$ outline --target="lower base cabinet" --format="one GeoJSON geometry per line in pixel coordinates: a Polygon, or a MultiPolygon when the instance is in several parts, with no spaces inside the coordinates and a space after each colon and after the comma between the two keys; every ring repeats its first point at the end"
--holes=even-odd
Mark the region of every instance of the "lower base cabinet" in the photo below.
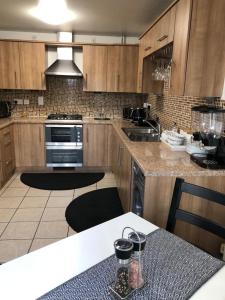
{"type": "Polygon", "coordinates": [[[15,151],[16,167],[45,167],[45,156],[44,133],[44,124],[37,124],[15,123],[14,126],[14,137],[15,151]]]}
{"type": "Polygon", "coordinates": [[[110,157],[109,153],[110,145],[111,140],[110,139],[112,129],[112,125],[98,124],[85,124],[84,127],[83,135],[84,153],[84,166],[87,167],[110,167],[110,157]]]}
{"type": "Polygon", "coordinates": [[[132,159],[130,154],[123,144],[115,134],[114,132],[112,135],[113,147],[111,152],[111,156],[112,170],[115,176],[118,190],[124,212],[129,212],[131,208],[131,181],[132,159]]]}

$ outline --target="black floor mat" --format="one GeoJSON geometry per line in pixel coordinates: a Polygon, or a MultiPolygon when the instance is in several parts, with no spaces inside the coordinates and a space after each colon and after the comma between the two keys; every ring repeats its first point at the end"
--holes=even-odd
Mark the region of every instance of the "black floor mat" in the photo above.
{"type": "Polygon", "coordinates": [[[117,188],[106,188],[93,191],[89,192],[78,197],[71,202],[68,206],[65,213],[66,219],[70,227],[77,232],[81,232],[82,231],[121,215],[124,213],[122,207],[120,199],[118,193],[117,188]]]}
{"type": "Polygon", "coordinates": [[[105,174],[103,173],[23,173],[20,178],[23,183],[31,187],[40,189],[49,190],[66,190],[79,188],[91,185],[99,181],[103,178],[105,174]]]}

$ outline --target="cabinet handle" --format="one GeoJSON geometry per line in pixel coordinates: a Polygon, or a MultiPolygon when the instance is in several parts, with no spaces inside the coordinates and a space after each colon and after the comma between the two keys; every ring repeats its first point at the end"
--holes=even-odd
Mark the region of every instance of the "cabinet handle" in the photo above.
{"type": "Polygon", "coordinates": [[[89,131],[87,126],[86,137],[86,142],[88,145],[89,139],[89,131]]]}
{"type": "Polygon", "coordinates": [[[8,166],[10,162],[11,161],[6,161],[6,165],[8,166]]]}
{"type": "Polygon", "coordinates": [[[42,140],[41,137],[41,128],[39,126],[39,140],[40,144],[42,140]]]}
{"type": "Polygon", "coordinates": [[[17,76],[16,71],[14,72],[15,78],[15,86],[17,89],[17,76]]]}
{"type": "Polygon", "coordinates": [[[117,78],[117,90],[119,90],[120,86],[120,75],[118,73],[117,78]]]}
{"type": "Polygon", "coordinates": [[[43,88],[45,85],[45,75],[42,71],[41,74],[41,84],[43,88]]]}
{"type": "Polygon", "coordinates": [[[153,46],[149,46],[145,48],[144,51],[147,51],[151,49],[152,47],[153,46]]]}
{"type": "Polygon", "coordinates": [[[88,82],[88,76],[86,72],[85,77],[85,87],[87,90],[88,82]]]}
{"type": "Polygon", "coordinates": [[[157,40],[158,41],[160,42],[166,39],[167,37],[168,39],[168,35],[164,35],[157,40]]]}

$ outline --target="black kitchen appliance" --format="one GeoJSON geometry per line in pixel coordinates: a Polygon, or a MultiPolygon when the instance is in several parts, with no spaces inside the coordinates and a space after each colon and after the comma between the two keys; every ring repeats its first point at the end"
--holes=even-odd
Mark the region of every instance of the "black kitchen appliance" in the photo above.
{"type": "Polygon", "coordinates": [[[209,106],[198,106],[192,108],[192,126],[194,139],[200,141],[202,144],[202,149],[204,149],[204,146],[215,148],[214,154],[200,153],[193,153],[190,158],[199,165],[204,168],[211,169],[225,169],[225,109],[209,106]]]}
{"type": "Polygon", "coordinates": [[[142,171],[138,165],[134,162],[133,163],[133,182],[132,201],[132,212],[142,217],[143,216],[144,202],[144,197],[145,181],[145,177],[142,171]]]}
{"type": "Polygon", "coordinates": [[[131,117],[134,122],[140,122],[141,120],[145,120],[147,116],[147,112],[146,108],[140,107],[142,108],[135,108],[132,112],[131,117]]]}
{"type": "Polygon", "coordinates": [[[4,118],[12,116],[11,115],[11,102],[7,101],[0,101],[0,118],[4,118]]]}
{"type": "Polygon", "coordinates": [[[124,107],[123,110],[123,118],[126,119],[131,119],[132,117],[132,113],[134,109],[133,107],[124,107]]]}
{"type": "Polygon", "coordinates": [[[45,137],[46,159],[46,165],[49,167],[81,167],[83,164],[83,132],[82,115],[52,114],[48,116],[48,117],[45,123],[45,137]]]}

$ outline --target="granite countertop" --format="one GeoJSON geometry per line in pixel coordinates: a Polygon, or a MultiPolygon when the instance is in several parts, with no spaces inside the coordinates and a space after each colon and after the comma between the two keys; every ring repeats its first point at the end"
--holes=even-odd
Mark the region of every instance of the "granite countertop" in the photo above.
{"type": "Polygon", "coordinates": [[[137,163],[143,172],[145,176],[211,176],[225,176],[225,170],[209,170],[202,168],[190,160],[190,155],[185,152],[180,152],[172,151],[167,145],[162,142],[132,142],[121,129],[123,127],[129,127],[133,126],[130,122],[121,120],[113,122],[113,127],[115,128],[116,132],[133,158],[137,163]]]}
{"type": "MultiPolygon", "coordinates": [[[[200,167],[190,160],[190,156],[185,152],[178,151],[180,152],[173,151],[166,145],[162,142],[136,142],[130,141],[126,134],[122,131],[121,127],[133,127],[134,125],[129,121],[119,119],[103,120],[95,120],[92,118],[84,117],[82,121],[75,122],[81,124],[112,124],[113,127],[132,157],[137,163],[142,170],[145,176],[225,176],[225,170],[208,170],[200,167]]],[[[14,123],[31,123],[42,124],[46,123],[46,117],[39,117],[27,118],[8,118],[0,119],[0,129],[1,129],[14,123]]],[[[68,124],[71,121],[67,121],[68,124]]]]}

